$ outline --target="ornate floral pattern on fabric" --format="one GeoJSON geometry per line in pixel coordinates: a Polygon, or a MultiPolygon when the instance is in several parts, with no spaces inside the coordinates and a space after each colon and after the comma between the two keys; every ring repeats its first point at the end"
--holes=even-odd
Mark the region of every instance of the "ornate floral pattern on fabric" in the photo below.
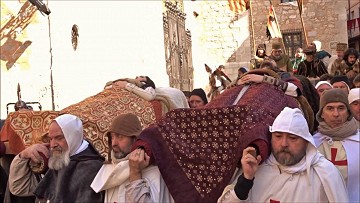
{"type": "Polygon", "coordinates": [[[59,115],[69,113],[77,116],[83,121],[84,133],[85,138],[93,144],[100,154],[107,158],[108,154],[108,138],[103,136],[110,125],[111,121],[118,115],[126,113],[132,113],[138,116],[143,126],[146,127],[160,119],[162,114],[161,103],[157,99],[150,102],[145,100],[134,94],[124,89],[120,89],[110,88],[105,90],[78,103],[70,106],[60,111],[19,111],[10,113],[1,132],[1,140],[5,141],[9,139],[9,144],[12,152],[16,154],[20,153],[26,147],[40,140],[41,136],[47,132],[51,121],[59,115]]]}
{"type": "Polygon", "coordinates": [[[32,144],[41,142],[41,136],[45,134],[48,130],[50,124],[53,119],[58,116],[59,111],[17,111],[9,113],[9,114],[1,131],[1,141],[7,141],[8,139],[11,151],[17,154],[32,144]]]}
{"type": "Polygon", "coordinates": [[[104,89],[103,91],[80,102],[72,105],[60,111],[60,114],[64,114],[69,113],[78,116],[83,122],[84,132],[86,137],[104,157],[107,157],[108,147],[108,138],[104,135],[110,125],[112,120],[117,116],[121,114],[130,113],[137,115],[143,126],[146,127],[156,121],[155,112],[152,103],[147,101],[132,93],[124,89],[111,88],[109,89],[104,89]]]}
{"type": "MultiPolygon", "coordinates": [[[[202,109],[177,109],[169,112],[157,125],[144,130],[138,138],[150,144],[153,156],[175,201],[180,202],[215,202],[229,182],[239,162],[243,149],[249,145],[261,140],[269,145],[269,135],[268,127],[285,106],[297,107],[296,99],[285,95],[279,90],[268,84],[251,85],[237,105],[230,105],[243,87],[238,86],[227,90],[202,109]],[[213,107],[213,102],[219,103],[219,107],[213,107]],[[228,106],[223,106],[221,99],[228,106]]],[[[262,145],[260,151],[262,158],[266,159],[269,153],[268,145],[262,145]]]]}

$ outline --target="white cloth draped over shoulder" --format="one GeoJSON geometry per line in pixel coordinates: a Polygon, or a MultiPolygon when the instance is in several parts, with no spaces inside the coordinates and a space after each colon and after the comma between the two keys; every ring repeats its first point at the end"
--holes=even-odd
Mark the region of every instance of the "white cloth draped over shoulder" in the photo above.
{"type": "Polygon", "coordinates": [[[169,87],[158,87],[155,89],[156,95],[155,99],[164,100],[165,100],[169,103],[170,107],[170,110],[178,108],[189,108],[188,102],[184,94],[181,90],[175,88],[169,87]]]}
{"type": "Polygon", "coordinates": [[[119,193],[119,191],[124,191],[125,184],[124,183],[128,181],[129,177],[129,169],[128,160],[124,160],[116,164],[112,163],[113,164],[104,164],[99,171],[90,186],[95,192],[106,191],[104,202],[125,202],[125,192],[122,194],[119,193]]]}
{"type": "MultiPolygon", "coordinates": [[[[136,183],[132,184],[129,181],[129,161],[125,158],[118,161],[120,162],[109,164],[104,164],[92,182],[91,187],[95,192],[105,191],[105,197],[104,202],[130,202],[134,201],[133,199],[140,198],[135,195],[143,193],[148,190],[146,189],[142,189],[141,184],[145,183],[146,187],[148,187],[151,202],[166,202],[170,203],[174,202],[168,190],[157,166],[150,166],[146,168],[142,171],[142,177],[141,181],[133,181],[136,183]],[[135,190],[134,194],[129,194],[135,190]],[[127,199],[126,197],[130,197],[131,199],[127,199]]],[[[135,201],[137,202],[143,202],[141,201],[135,201]]]]}

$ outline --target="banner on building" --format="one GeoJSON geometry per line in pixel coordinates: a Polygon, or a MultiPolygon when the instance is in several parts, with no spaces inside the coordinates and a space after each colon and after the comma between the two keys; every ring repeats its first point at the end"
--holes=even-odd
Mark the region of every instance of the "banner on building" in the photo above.
{"type": "Polygon", "coordinates": [[[250,0],[228,0],[230,10],[234,12],[239,14],[242,13],[250,8],[250,0]]]}
{"type": "Polygon", "coordinates": [[[272,5],[270,5],[268,17],[267,28],[269,37],[274,38],[282,38],[282,36],[278,22],[276,16],[274,9],[272,5]]]}
{"type": "Polygon", "coordinates": [[[347,21],[347,26],[348,30],[352,30],[356,28],[356,19],[352,19],[347,21]]]}

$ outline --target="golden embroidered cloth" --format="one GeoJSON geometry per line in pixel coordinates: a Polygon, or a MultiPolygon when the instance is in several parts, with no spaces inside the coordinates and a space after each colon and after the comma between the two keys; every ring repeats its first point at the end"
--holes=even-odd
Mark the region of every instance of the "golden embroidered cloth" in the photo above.
{"type": "Polygon", "coordinates": [[[288,106],[293,108],[298,106],[296,99],[286,96],[283,92],[268,84],[251,85],[237,105],[231,105],[241,90],[241,85],[227,90],[202,109],[178,109],[168,112],[164,118],[155,125],[148,128],[142,132],[136,145],[140,142],[146,142],[151,148],[151,153],[173,197],[176,202],[216,202],[223,190],[229,182],[239,162],[243,149],[251,144],[260,143],[258,147],[263,160],[269,155],[269,142],[270,134],[268,128],[284,107],[288,106]]]}
{"type": "Polygon", "coordinates": [[[72,105],[60,111],[60,114],[64,114],[68,113],[77,116],[82,119],[85,136],[104,157],[107,157],[108,149],[108,138],[104,135],[110,125],[112,120],[117,116],[121,114],[130,113],[137,115],[142,125],[146,127],[156,121],[155,111],[151,102],[149,102],[130,92],[124,89],[109,88],[111,89],[104,89],[103,91],[80,102],[72,105]]]}
{"type": "Polygon", "coordinates": [[[17,111],[9,113],[4,125],[1,130],[1,141],[8,141],[10,149],[13,153],[18,154],[28,146],[32,144],[41,142],[41,136],[45,134],[48,130],[50,124],[53,119],[58,116],[59,112],[57,111],[17,111]]]}
{"type": "Polygon", "coordinates": [[[84,134],[85,138],[92,143],[95,148],[106,158],[108,155],[108,138],[104,134],[110,125],[111,121],[118,115],[126,113],[132,113],[138,116],[143,126],[146,127],[150,124],[154,123],[162,117],[162,108],[160,102],[156,100],[149,102],[130,92],[124,89],[120,89],[110,88],[103,91],[80,102],[65,108],[59,112],[55,111],[20,111],[10,113],[5,123],[1,132],[1,136],[4,141],[8,138],[11,150],[16,154],[20,152],[26,147],[32,144],[48,131],[49,123],[57,116],[63,114],[72,114],[77,116],[83,121],[84,134]]]}

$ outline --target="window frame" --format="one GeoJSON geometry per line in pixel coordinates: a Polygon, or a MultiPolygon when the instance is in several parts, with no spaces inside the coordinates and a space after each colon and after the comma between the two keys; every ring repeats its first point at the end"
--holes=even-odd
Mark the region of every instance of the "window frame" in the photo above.
{"type": "Polygon", "coordinates": [[[285,53],[292,59],[296,58],[295,57],[296,49],[298,49],[300,47],[304,49],[306,47],[303,47],[304,43],[303,31],[300,29],[294,29],[290,30],[285,30],[281,31],[283,38],[285,49],[285,53]],[[295,37],[298,37],[298,43],[295,42],[295,37]]]}

